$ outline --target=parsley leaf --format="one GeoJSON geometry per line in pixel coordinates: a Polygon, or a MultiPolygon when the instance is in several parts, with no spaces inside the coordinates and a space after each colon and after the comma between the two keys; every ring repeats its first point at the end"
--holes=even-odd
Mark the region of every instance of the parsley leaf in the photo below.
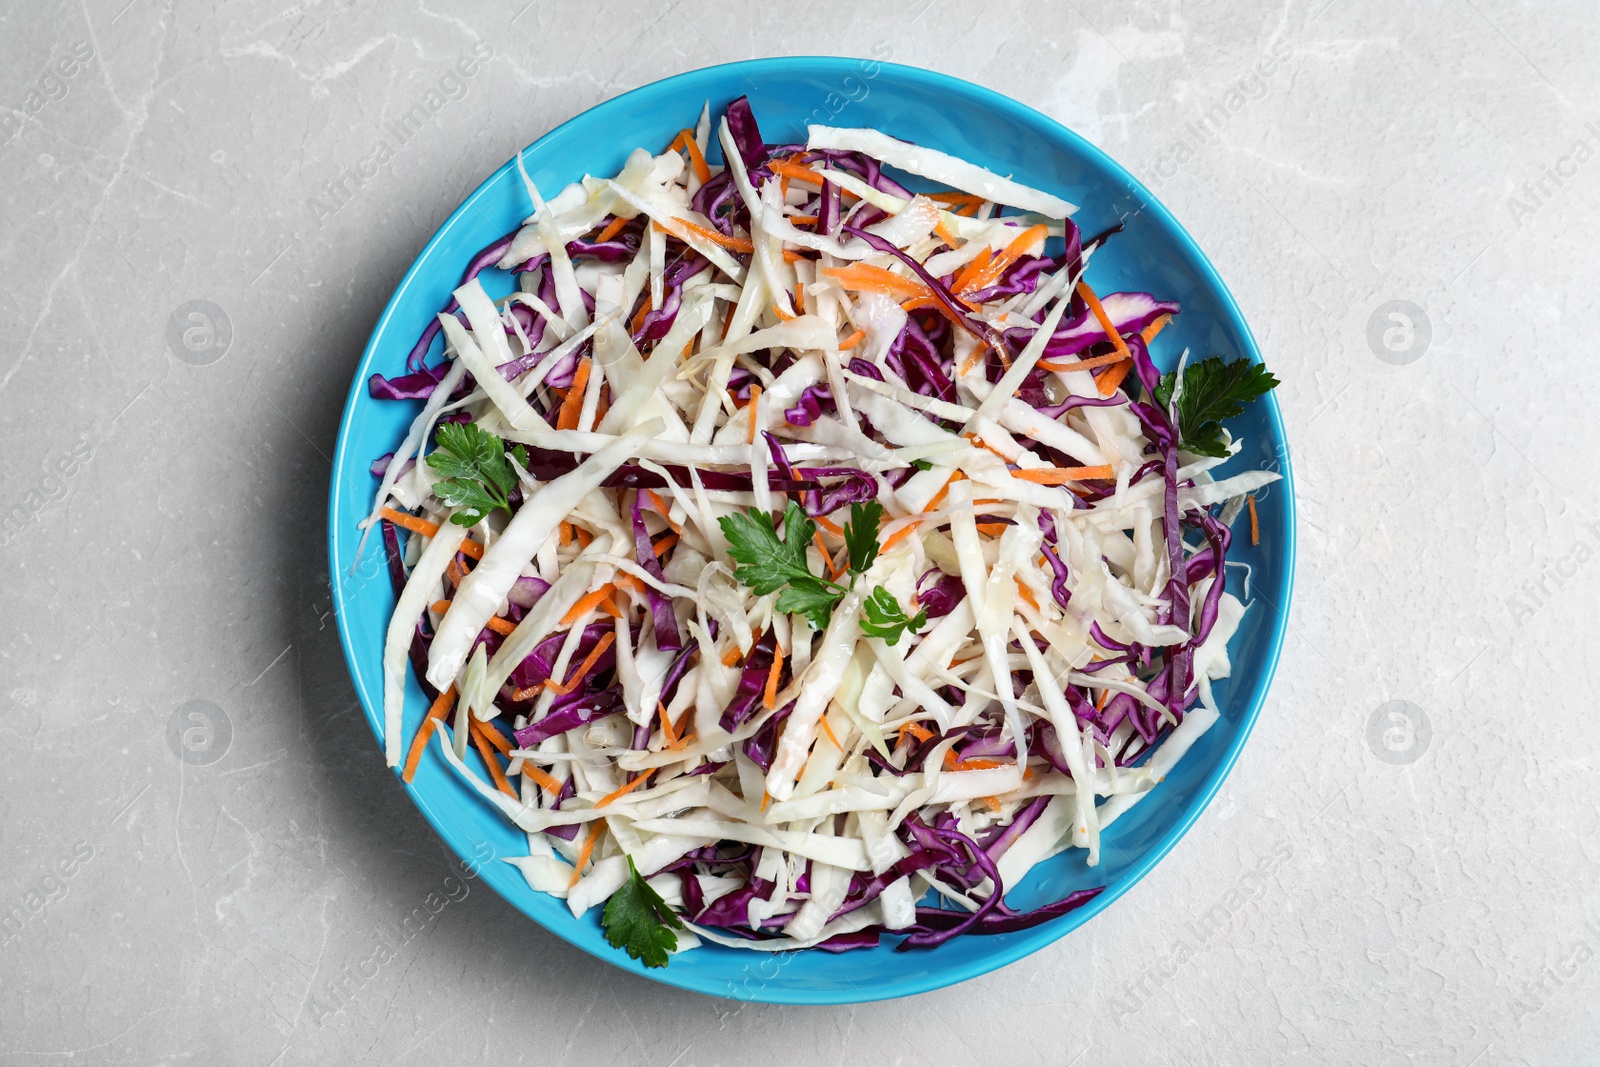
{"type": "MultiPolygon", "coordinates": [[[[445,423],[438,427],[435,438],[436,450],[427,456],[427,464],[443,478],[434,487],[434,492],[445,504],[459,509],[451,518],[456,524],[471,527],[498,508],[510,511],[509,497],[517,483],[517,475],[506,458],[505,442],[472,423],[445,423]]],[[[510,450],[518,463],[526,467],[528,460],[526,450],[518,444],[510,450]]]]}
{"type": "Polygon", "coordinates": [[[878,585],[863,603],[863,616],[860,621],[861,630],[871,637],[881,637],[894,646],[905,632],[918,630],[927,622],[926,611],[919,611],[915,617],[908,618],[895,597],[884,587],[878,585]]]}
{"type": "MultiPolygon", "coordinates": [[[[1242,414],[1245,404],[1274,388],[1279,382],[1264,366],[1243,359],[1227,362],[1217,355],[1186,367],[1178,401],[1177,422],[1181,434],[1180,447],[1197,455],[1220,457],[1229,454],[1220,421],[1242,414]]],[[[1162,376],[1154,395],[1155,401],[1163,407],[1169,406],[1177,380],[1176,371],[1162,376]]]]}
{"type": "Polygon", "coordinates": [[[850,518],[844,526],[844,537],[848,550],[850,568],[853,572],[865,573],[879,553],[878,531],[883,512],[883,506],[875,500],[867,503],[856,503],[852,505],[850,518]]]}
{"type": "Polygon", "coordinates": [[[751,509],[720,517],[719,524],[729,544],[729,554],[739,566],[735,570],[736,579],[759,595],[767,595],[796,580],[816,580],[807,563],[806,553],[816,526],[795,503],[791,502],[784,516],[785,540],[779,540],[768,512],[751,509]]]}
{"type": "Polygon", "coordinates": [[[912,462],[912,466],[919,471],[927,471],[932,469],[932,465],[931,461],[924,459],[917,459],[912,462]]]}
{"type": "MultiPolygon", "coordinates": [[[[811,573],[806,554],[817,526],[796,503],[790,501],[784,514],[784,538],[779,540],[769,513],[752,509],[721,517],[718,522],[729,545],[729,554],[738,565],[735,570],[736,579],[760,596],[778,592],[775,608],[785,613],[804,614],[815,628],[822,629],[828,625],[834,608],[848,590],[843,586],[811,573]]],[[[876,520],[871,523],[875,536],[876,520]]]]}
{"type": "Polygon", "coordinates": [[[668,953],[677,947],[677,935],[672,931],[684,929],[684,924],[640,874],[630,856],[628,862],[630,877],[608,900],[602,915],[602,922],[608,942],[614,947],[625,949],[631,958],[641,960],[647,968],[664,967],[668,964],[668,953]]]}

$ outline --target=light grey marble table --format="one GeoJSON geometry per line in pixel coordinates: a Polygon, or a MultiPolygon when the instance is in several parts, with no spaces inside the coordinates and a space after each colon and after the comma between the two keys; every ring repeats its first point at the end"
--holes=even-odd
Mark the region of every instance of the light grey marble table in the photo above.
{"type": "Polygon", "coordinates": [[[9,3],[0,18],[0,550],[9,588],[0,624],[0,1064],[864,1063],[1556,1064],[1594,1062],[1600,1030],[1600,853],[1594,792],[1600,512],[1595,493],[1600,234],[1600,14],[1591,3],[1532,5],[1509,0],[924,4],[380,3],[9,3]],[[1143,178],[1196,236],[1232,287],[1279,377],[1300,490],[1300,584],[1279,677],[1244,756],[1214,803],[1165,863],[1089,926],[1004,971],[914,1000],[827,1010],[748,1006],[675,991],[608,967],[540,930],[479,884],[459,881],[451,858],[381,764],[334,638],[323,540],[330,454],[351,372],[374,321],[414,254],[469,189],[544,130],[616,93],[682,70],[759,55],[873,51],[992,86],[1073,126],[1143,178]],[[429,117],[400,136],[390,125],[421,103],[429,117]],[[192,300],[220,309],[209,325],[186,317],[192,300]]]}

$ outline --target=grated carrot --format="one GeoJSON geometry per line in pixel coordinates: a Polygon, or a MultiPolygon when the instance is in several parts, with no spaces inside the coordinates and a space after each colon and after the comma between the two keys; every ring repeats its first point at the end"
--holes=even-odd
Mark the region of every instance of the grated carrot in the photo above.
{"type": "Polygon", "coordinates": [[[565,626],[570,625],[598,606],[612,592],[614,587],[611,582],[585,595],[577,600],[569,611],[563,616],[558,625],[565,626]]]}
{"type": "Polygon", "coordinates": [[[672,221],[695,235],[713,243],[737,252],[754,253],[754,244],[748,239],[726,236],[713,229],[705,227],[676,216],[672,221]]]}
{"type": "Polygon", "coordinates": [[[822,538],[821,530],[813,532],[813,543],[830,573],[830,577],[836,580],[841,572],[835,569],[833,559],[822,538]]]}
{"type": "Polygon", "coordinates": [[[769,160],[767,165],[773,174],[791,181],[814,186],[820,188],[823,183],[823,179],[821,175],[807,167],[792,162],[777,160],[769,160]]]}
{"type": "Polygon", "coordinates": [[[1049,371],[1067,372],[1081,370],[1092,370],[1125,362],[1124,357],[1115,353],[1083,360],[1069,361],[1060,361],[1040,360],[1036,366],[1049,371]]]}
{"type": "Polygon", "coordinates": [[[710,181],[712,175],[706,160],[698,144],[697,140],[689,130],[684,129],[679,136],[684,148],[688,151],[691,163],[699,180],[703,184],[710,181]]]}
{"type": "Polygon", "coordinates": [[[486,764],[497,789],[514,799],[519,799],[516,791],[512,788],[489,743],[477,726],[477,722],[472,722],[470,732],[471,739],[486,764]]]}
{"type": "Polygon", "coordinates": [[[736,643],[726,651],[721,658],[722,665],[726,667],[731,667],[742,658],[742,653],[736,643]]]}
{"type": "Polygon", "coordinates": [[[923,520],[916,520],[905,525],[886,538],[880,546],[880,552],[887,550],[910,535],[923,520]]]}
{"type": "Polygon", "coordinates": [[[1142,340],[1148,345],[1165,327],[1171,320],[1171,313],[1164,313],[1148,325],[1140,334],[1142,340]]]}
{"type": "MultiPolygon", "coordinates": [[[[1086,281],[1080,281],[1077,286],[1077,291],[1094,315],[1106,336],[1112,341],[1119,355],[1131,365],[1132,356],[1120,334],[1104,309],[1100,301],[1086,281]]],[[[1119,368],[1113,367],[1099,380],[1101,396],[1111,395],[1120,384],[1127,372],[1128,367],[1119,368]]]]}
{"type": "Polygon", "coordinates": [[[769,670],[763,693],[763,707],[770,710],[776,706],[776,696],[779,679],[784,661],[783,647],[775,642],[775,653],[773,662],[769,670]]]}
{"type": "Polygon", "coordinates": [[[625,226],[629,220],[616,215],[596,236],[595,243],[604,243],[616,236],[625,226]]]}
{"type": "Polygon", "coordinates": [[[652,767],[623,786],[605,796],[594,805],[596,809],[602,808],[630,792],[649,779],[656,769],[652,767]]]}
{"type": "MultiPolygon", "coordinates": [[[[486,628],[503,635],[510,635],[515,629],[517,624],[501,616],[496,616],[489,619],[486,624],[486,628]]],[[[442,615],[450,609],[451,600],[439,600],[430,605],[431,609],[436,613],[442,615]]]]}
{"type": "Polygon", "coordinates": [[[1253,494],[1249,494],[1246,499],[1247,506],[1250,518],[1251,542],[1253,546],[1260,545],[1260,530],[1259,521],[1255,499],[1253,494]]]}
{"type": "Polygon", "coordinates": [[[790,222],[796,224],[801,224],[816,225],[819,221],[819,217],[814,215],[794,215],[789,217],[790,222]]]}
{"type": "MultiPolygon", "coordinates": [[[[414,533],[429,537],[437,536],[439,524],[385,506],[380,509],[380,517],[414,533]]],[[[459,552],[473,559],[481,559],[483,552],[482,543],[466,538],[460,545],[459,552]]]]}
{"type": "Polygon", "coordinates": [[[934,230],[935,234],[949,246],[953,250],[959,246],[959,239],[949,230],[943,217],[941,216],[934,230]]]}
{"type": "MultiPolygon", "coordinates": [[[[658,559],[663,555],[679,541],[679,535],[676,533],[672,533],[665,536],[653,544],[653,553],[658,559]]],[[[629,577],[635,577],[630,574],[629,577]]]]}
{"type": "Polygon", "coordinates": [[[586,355],[577,366],[571,385],[559,409],[556,430],[571,430],[577,427],[583,403],[583,397],[591,371],[591,359],[586,355]]]}
{"type": "Polygon", "coordinates": [[[604,817],[596,820],[586,837],[575,864],[569,887],[576,886],[581,877],[582,871],[592,855],[598,838],[605,825],[604,817]]]}
{"type": "Polygon", "coordinates": [[[979,274],[986,271],[994,258],[993,249],[986,247],[980,251],[978,255],[965,266],[955,279],[951,291],[959,293],[969,289],[969,283],[979,274]]]}
{"type": "Polygon", "coordinates": [[[1014,576],[1014,580],[1021,598],[1036,612],[1040,610],[1039,605],[1032,592],[1019,576],[1014,576]]]}
{"type": "Polygon", "coordinates": [[[822,267],[819,273],[838,282],[845,290],[881,292],[899,299],[931,297],[931,292],[922,282],[902,276],[884,268],[859,262],[840,267],[822,267]]]}
{"type": "Polygon", "coordinates": [[[570,673],[566,681],[562,683],[547,681],[546,687],[559,695],[564,695],[573,691],[582,681],[598,660],[610,647],[615,639],[615,631],[607,631],[596,643],[594,647],[578,667],[570,673]]]}
{"type": "Polygon", "coordinates": [[[813,521],[822,529],[835,536],[844,538],[844,529],[825,516],[816,516],[813,521]]]}
{"type": "Polygon", "coordinates": [[[793,263],[805,260],[810,261],[811,257],[807,257],[797,250],[789,249],[782,249],[782,256],[785,262],[793,263]]]}
{"type": "Polygon", "coordinates": [[[1011,476],[1017,479],[1043,485],[1063,485],[1069,482],[1096,479],[1110,480],[1115,476],[1111,465],[1099,465],[1067,468],[1052,467],[1010,470],[1011,476]]]}
{"type": "Polygon", "coordinates": [[[683,530],[682,526],[670,517],[670,508],[659,494],[653,489],[646,489],[645,492],[655,509],[675,532],[681,536],[683,530]]]}
{"type": "Polygon", "coordinates": [[[1029,227],[1010,242],[1004,249],[990,258],[980,254],[981,266],[975,260],[957,281],[956,293],[980,290],[994,284],[1008,268],[1031,249],[1042,244],[1048,235],[1048,228],[1042,224],[1029,227]]]}
{"type": "Polygon", "coordinates": [[[804,285],[797,284],[794,291],[794,305],[797,316],[805,314],[804,285]]]}
{"type": "Polygon", "coordinates": [[[959,375],[965,375],[971,372],[981,360],[988,347],[987,343],[980,342],[963,363],[959,370],[959,375]]]}
{"type": "Polygon", "coordinates": [[[474,721],[473,727],[481,731],[485,737],[499,752],[509,757],[513,747],[511,742],[489,721],[474,721]]]}
{"type": "Polygon", "coordinates": [[[564,787],[563,783],[524,758],[520,770],[521,774],[530,778],[553,798],[559,796],[564,787]]]}
{"type": "Polygon", "coordinates": [[[664,741],[668,748],[673,748],[679,738],[663,701],[658,700],[658,712],[661,722],[661,729],[664,741]]]}
{"type": "Polygon", "coordinates": [[[759,428],[758,406],[762,391],[760,384],[751,384],[749,392],[748,415],[748,443],[754,444],[759,428]]]}
{"type": "Polygon", "coordinates": [[[858,329],[843,341],[838,346],[841,351],[847,351],[856,347],[866,336],[863,330],[858,329]]]}
{"type": "Polygon", "coordinates": [[[897,743],[903,736],[908,731],[920,741],[926,742],[934,737],[933,733],[913,720],[908,720],[901,727],[897,736],[897,743]]]}
{"type": "Polygon", "coordinates": [[[950,488],[955,482],[966,479],[965,472],[957,469],[930,501],[924,510],[931,511],[935,510],[940,503],[942,503],[950,488]]]}
{"type": "Polygon", "coordinates": [[[827,720],[827,715],[825,714],[820,717],[819,722],[823,732],[831,743],[842,753],[844,750],[843,746],[832,730],[827,720]]]}
{"type": "Polygon", "coordinates": [[[403,767],[402,780],[408,783],[412,781],[427,743],[438,724],[448,713],[456,695],[455,685],[453,684],[440,694],[430,707],[414,738],[403,767]]]}

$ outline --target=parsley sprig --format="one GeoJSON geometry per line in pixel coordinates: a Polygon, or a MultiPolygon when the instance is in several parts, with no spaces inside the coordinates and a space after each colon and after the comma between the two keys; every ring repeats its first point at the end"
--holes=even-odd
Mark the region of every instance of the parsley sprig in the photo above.
{"type": "MultiPolygon", "coordinates": [[[[843,531],[848,557],[848,586],[813,573],[806,556],[817,526],[792,500],[783,514],[783,539],[779,539],[771,514],[753,508],[723,516],[719,522],[736,565],[735,578],[758,595],[778,594],[775,606],[781,612],[804,615],[817,630],[829,624],[834,609],[876,559],[880,548],[877,535],[884,508],[877,502],[854,503],[843,531]]],[[[891,593],[878,585],[864,603],[861,627],[869,636],[882,637],[894,644],[907,629],[915,630],[926,622],[925,612],[909,619],[891,593]]]]}
{"type": "MultiPolygon", "coordinates": [[[[1244,405],[1274,388],[1279,382],[1264,366],[1243,359],[1225,363],[1219,355],[1186,366],[1176,412],[1181,448],[1197,455],[1221,458],[1229,453],[1221,421],[1242,414],[1244,405]]],[[[1176,371],[1161,376],[1154,395],[1155,401],[1164,408],[1170,404],[1177,380],[1176,371]]]]}
{"type": "Polygon", "coordinates": [[[864,616],[860,622],[862,630],[869,636],[883,638],[892,647],[907,630],[915,631],[921,628],[927,621],[926,611],[919,611],[915,617],[907,617],[897,600],[883,586],[878,586],[863,603],[864,616]]]}
{"type": "MultiPolygon", "coordinates": [[[[507,459],[505,441],[472,423],[445,423],[438,427],[435,438],[437,448],[427,458],[428,465],[444,478],[434,485],[434,492],[445,504],[459,509],[451,518],[455,524],[471,527],[498,508],[510,512],[509,496],[517,483],[517,475],[507,459]]],[[[520,444],[509,451],[524,468],[528,465],[527,451],[520,444]]]]}
{"type": "Polygon", "coordinates": [[[614,947],[625,949],[631,958],[641,960],[647,968],[666,967],[669,953],[677,947],[677,934],[673,931],[685,929],[683,922],[639,873],[631,856],[628,856],[629,878],[608,900],[602,914],[602,922],[608,942],[614,947]]]}

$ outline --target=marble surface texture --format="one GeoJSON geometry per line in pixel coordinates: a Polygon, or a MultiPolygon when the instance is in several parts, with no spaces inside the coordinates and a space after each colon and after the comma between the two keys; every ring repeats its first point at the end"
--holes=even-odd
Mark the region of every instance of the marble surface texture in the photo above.
{"type": "Polygon", "coordinates": [[[929,3],[363,2],[48,0],[0,9],[0,561],[10,582],[0,632],[0,911],[25,917],[0,932],[0,1064],[796,1063],[1573,1064],[1593,1062],[1600,1036],[1600,819],[1594,799],[1600,526],[1594,329],[1600,307],[1600,13],[1592,3],[1507,0],[929,3]],[[749,1006],[682,993],[609,968],[539,929],[485,889],[450,890],[453,860],[381,765],[334,638],[324,546],[328,459],[354,363],[395,282],[461,197],[528,140],[605,98],[672,73],[738,58],[868,50],[881,40],[894,59],[990,85],[1072,126],[1138,174],[1190,229],[1232,287],[1276,372],[1298,473],[1301,559],[1293,622],[1277,681],[1248,748],[1212,806],[1166,861],[1107,913],[1047,950],[985,978],[907,1001],[828,1009],[749,1006]],[[361,166],[381,130],[474,50],[486,57],[431,121],[335,201],[327,187],[361,166]],[[376,934],[440,893],[450,898],[386,963],[370,966],[376,934]],[[181,324],[192,300],[221,309],[214,334],[185,343],[181,324]],[[1210,907],[1243,891],[1220,937],[1185,934],[1210,907]],[[197,712],[217,725],[198,759],[179,734],[197,712]],[[329,981],[355,990],[337,1013],[317,1008],[329,981]],[[1266,883],[1241,887],[1240,872],[1277,855],[1266,883]]]}

